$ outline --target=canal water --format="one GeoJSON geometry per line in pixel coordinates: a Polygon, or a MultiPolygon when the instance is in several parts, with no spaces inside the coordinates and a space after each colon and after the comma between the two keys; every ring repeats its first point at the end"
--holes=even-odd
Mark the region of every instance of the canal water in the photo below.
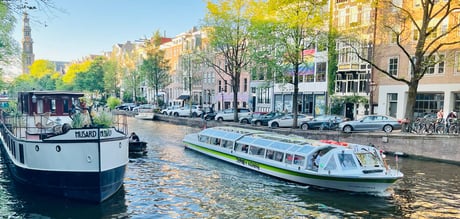
{"type": "MultiPolygon", "coordinates": [[[[137,132],[141,139],[148,142],[148,155],[130,159],[124,185],[116,195],[99,205],[89,204],[51,197],[16,186],[3,163],[0,170],[0,217],[5,218],[345,218],[460,218],[460,166],[432,161],[409,158],[399,158],[397,166],[406,176],[383,195],[367,195],[319,189],[280,180],[213,159],[184,148],[181,140],[185,134],[198,131],[194,128],[155,121],[143,121],[129,118],[130,130],[137,132]]],[[[393,156],[391,166],[396,167],[393,156]]]]}

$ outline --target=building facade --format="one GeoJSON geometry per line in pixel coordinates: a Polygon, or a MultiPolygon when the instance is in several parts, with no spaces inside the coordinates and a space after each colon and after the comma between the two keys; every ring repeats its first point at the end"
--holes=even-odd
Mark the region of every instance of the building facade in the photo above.
{"type": "Polygon", "coordinates": [[[23,29],[22,50],[22,72],[25,73],[29,73],[30,71],[29,67],[31,66],[34,61],[35,58],[33,50],[33,42],[31,34],[31,28],[30,26],[28,14],[24,12],[23,15],[23,29]]]}

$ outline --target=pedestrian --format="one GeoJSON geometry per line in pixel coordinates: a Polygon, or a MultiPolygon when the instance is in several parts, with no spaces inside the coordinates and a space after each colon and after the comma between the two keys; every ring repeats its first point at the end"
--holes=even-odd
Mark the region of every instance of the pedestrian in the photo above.
{"type": "Polygon", "coordinates": [[[440,109],[437,113],[437,120],[438,122],[442,121],[444,116],[443,109],[440,109]]]}
{"type": "Polygon", "coordinates": [[[140,140],[138,136],[137,136],[135,132],[132,132],[129,140],[132,142],[139,142],[140,140]]]}

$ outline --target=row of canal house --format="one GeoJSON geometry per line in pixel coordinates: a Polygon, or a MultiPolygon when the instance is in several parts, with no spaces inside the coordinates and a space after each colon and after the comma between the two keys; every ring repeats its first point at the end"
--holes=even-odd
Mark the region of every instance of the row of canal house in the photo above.
{"type": "MultiPolygon", "coordinates": [[[[178,35],[169,42],[162,45],[161,47],[165,52],[165,58],[169,60],[171,77],[171,84],[164,89],[168,105],[186,105],[191,97],[192,103],[206,107],[212,107],[216,110],[228,109],[233,107],[233,92],[231,88],[231,82],[229,78],[225,76],[222,77],[217,74],[214,69],[193,58],[193,51],[198,51],[206,49],[207,38],[205,33],[195,28],[187,32],[178,35]]],[[[253,72],[243,71],[241,75],[240,86],[238,93],[238,107],[250,109],[259,112],[282,111],[292,112],[292,107],[293,85],[285,83],[278,83],[266,80],[268,73],[263,71],[257,72],[253,72]]],[[[327,51],[317,51],[315,48],[304,51],[310,58],[310,63],[304,66],[299,81],[299,96],[297,105],[299,112],[314,115],[320,115],[326,113],[327,97],[327,51]]],[[[217,60],[223,68],[225,68],[224,62],[217,60]]]]}
{"type": "MultiPolygon", "coordinates": [[[[314,66],[301,71],[299,82],[299,95],[297,104],[292,102],[293,85],[266,80],[266,72],[245,72],[241,75],[237,107],[249,108],[255,111],[291,111],[294,104],[300,113],[315,115],[325,114],[333,96],[344,99],[348,96],[359,96],[368,101],[359,103],[343,102],[343,115],[353,119],[369,113],[389,115],[398,118],[404,118],[408,87],[404,84],[391,79],[357,57],[352,51],[357,48],[361,52],[361,56],[374,60],[379,67],[386,69],[399,77],[410,77],[411,70],[408,62],[401,50],[397,48],[394,36],[389,32],[379,28],[381,16],[371,4],[349,0],[331,0],[330,4],[332,25],[340,31],[360,32],[361,43],[351,43],[345,39],[336,41],[337,63],[334,81],[334,94],[328,94],[328,64],[327,51],[322,51],[317,48],[312,48],[304,51],[310,58],[306,66],[314,66]]],[[[212,107],[216,110],[233,108],[233,95],[229,78],[219,76],[214,69],[195,59],[192,52],[205,50],[207,45],[207,37],[205,32],[194,28],[172,38],[161,46],[170,65],[171,83],[162,90],[162,94],[168,105],[186,105],[191,98],[192,103],[206,107],[212,107]]],[[[443,109],[447,111],[460,111],[460,45],[456,44],[438,55],[443,60],[431,68],[419,85],[415,112],[415,116],[420,116],[443,109]]],[[[439,27],[440,31],[458,23],[455,14],[439,27]]],[[[419,8],[418,0],[397,1],[405,7],[414,6],[415,14],[419,8]]],[[[416,35],[406,37],[414,41],[404,42],[408,48],[415,47],[416,35]]],[[[460,31],[456,31],[454,38],[460,37],[460,31]]],[[[149,88],[143,88],[142,92],[148,93],[149,88]]],[[[408,24],[408,29],[416,29],[408,24]]],[[[414,52],[412,48],[408,52],[414,52]]]]}

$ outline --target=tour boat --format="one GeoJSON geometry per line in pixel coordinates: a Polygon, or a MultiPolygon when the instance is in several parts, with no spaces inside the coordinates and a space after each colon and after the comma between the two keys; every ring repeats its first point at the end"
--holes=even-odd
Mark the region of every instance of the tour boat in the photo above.
{"type": "Polygon", "coordinates": [[[0,120],[0,134],[2,154],[13,179],[20,184],[31,190],[72,199],[99,203],[107,199],[119,190],[122,185],[128,160],[128,138],[127,121],[126,116],[106,114],[110,120],[110,126],[96,123],[101,120],[98,113],[85,106],[84,93],[53,91],[34,91],[18,93],[18,105],[17,110],[5,112],[9,109],[2,109],[0,120]]]}
{"type": "Polygon", "coordinates": [[[232,127],[215,127],[202,130],[198,133],[187,134],[183,140],[185,147],[218,159],[253,170],[276,177],[290,181],[313,186],[345,191],[369,193],[381,193],[403,176],[399,170],[391,169],[384,158],[380,150],[371,146],[339,142],[311,140],[299,136],[285,135],[256,130],[232,127]]]}

